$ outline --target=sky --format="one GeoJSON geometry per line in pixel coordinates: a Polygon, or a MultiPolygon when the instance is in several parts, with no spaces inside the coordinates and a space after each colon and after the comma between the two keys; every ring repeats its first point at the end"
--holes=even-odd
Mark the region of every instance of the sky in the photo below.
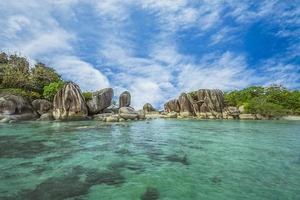
{"type": "Polygon", "coordinates": [[[280,84],[290,89],[300,89],[300,0],[164,0],[8,0],[0,0],[0,50],[10,53],[15,53],[27,57],[33,65],[37,61],[43,62],[52,67],[66,80],[75,81],[83,91],[93,91],[112,86],[117,97],[122,91],[127,90],[131,93],[133,106],[139,108],[147,102],[159,107],[168,100],[177,97],[180,93],[196,90],[201,88],[229,90],[240,89],[248,86],[257,85],[268,86],[272,84],[280,84]]]}

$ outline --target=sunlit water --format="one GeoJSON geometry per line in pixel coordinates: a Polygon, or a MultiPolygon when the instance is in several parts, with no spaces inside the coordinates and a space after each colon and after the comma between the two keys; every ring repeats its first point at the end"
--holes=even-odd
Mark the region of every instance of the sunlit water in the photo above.
{"type": "Polygon", "coordinates": [[[213,200],[228,199],[284,199],[300,199],[300,122],[278,121],[210,121],[176,120],[166,120],[142,121],[109,125],[94,121],[72,122],[39,122],[15,124],[0,124],[0,199],[49,199],[53,200],[66,199],[104,199],[120,200],[149,199],[181,200],[197,199],[213,200]]]}

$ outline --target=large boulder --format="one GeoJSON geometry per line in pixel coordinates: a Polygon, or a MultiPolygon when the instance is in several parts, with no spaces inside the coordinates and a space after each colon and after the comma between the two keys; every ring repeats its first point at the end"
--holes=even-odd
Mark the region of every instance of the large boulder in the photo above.
{"type": "Polygon", "coordinates": [[[240,114],[240,112],[238,108],[237,107],[229,106],[230,107],[226,107],[223,111],[223,118],[228,119],[238,119],[240,114]]]}
{"type": "Polygon", "coordinates": [[[33,101],[32,104],[33,107],[38,114],[42,115],[51,111],[53,107],[53,104],[50,102],[44,99],[37,99],[33,101]]]}
{"type": "Polygon", "coordinates": [[[123,94],[122,92],[119,98],[119,108],[124,107],[129,107],[131,103],[131,96],[129,92],[128,91],[124,91],[123,94]]]}
{"type": "Polygon", "coordinates": [[[111,88],[106,88],[96,92],[93,92],[91,100],[87,101],[88,111],[89,109],[89,114],[97,114],[99,113],[110,106],[113,96],[113,89],[111,88]]]}
{"type": "Polygon", "coordinates": [[[58,91],[54,98],[53,105],[53,117],[57,120],[81,119],[82,119],[86,118],[88,114],[88,110],[80,89],[79,86],[71,82],[67,83],[66,83],[62,89],[58,91]]]}
{"type": "Polygon", "coordinates": [[[113,105],[111,106],[110,106],[102,111],[102,113],[109,113],[118,114],[119,110],[119,107],[114,105],[113,105]]]}
{"type": "Polygon", "coordinates": [[[32,106],[27,99],[21,96],[12,95],[8,94],[0,94],[0,119],[4,122],[14,121],[21,120],[30,120],[34,119],[38,117],[37,113],[34,110],[32,106]]]}
{"type": "Polygon", "coordinates": [[[179,113],[180,111],[180,107],[179,103],[177,99],[172,99],[174,100],[171,100],[164,104],[164,109],[167,113],[171,112],[175,112],[179,113]]]}
{"type": "Polygon", "coordinates": [[[179,96],[178,101],[180,109],[180,116],[183,117],[187,117],[194,116],[194,110],[192,104],[189,99],[187,94],[185,93],[183,93],[179,96]]]}
{"type": "Polygon", "coordinates": [[[156,110],[150,103],[146,103],[143,107],[144,112],[147,113],[155,112],[156,110]]]}
{"type": "Polygon", "coordinates": [[[221,90],[213,89],[215,90],[205,89],[201,89],[197,91],[197,95],[195,101],[196,101],[198,106],[196,111],[196,115],[202,118],[222,118],[222,112],[225,107],[225,102],[224,98],[223,93],[221,90]]]}
{"type": "Polygon", "coordinates": [[[138,119],[139,115],[140,114],[133,109],[134,108],[128,107],[121,107],[119,110],[119,116],[124,119],[128,120],[129,119],[131,120],[138,119]]]}

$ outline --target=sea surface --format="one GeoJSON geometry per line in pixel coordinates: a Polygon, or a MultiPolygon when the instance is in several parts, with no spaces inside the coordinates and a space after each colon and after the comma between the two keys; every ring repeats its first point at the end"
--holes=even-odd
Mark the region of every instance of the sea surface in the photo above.
{"type": "Polygon", "coordinates": [[[0,199],[41,200],[58,200],[62,199],[75,200],[85,199],[104,200],[152,200],[156,199],[173,200],[220,200],[224,199],[233,200],[263,200],[267,199],[282,200],[300,200],[300,121],[266,121],[178,120],[158,119],[156,120],[109,124],[93,121],[59,122],[27,122],[15,124],[0,124],[0,199]]]}

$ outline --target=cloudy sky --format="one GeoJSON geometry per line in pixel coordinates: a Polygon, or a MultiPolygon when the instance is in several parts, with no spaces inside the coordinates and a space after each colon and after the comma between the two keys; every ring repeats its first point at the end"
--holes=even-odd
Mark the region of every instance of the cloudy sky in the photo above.
{"type": "Polygon", "coordinates": [[[132,94],[133,105],[138,107],[147,102],[159,106],[168,99],[178,96],[181,92],[195,90],[201,88],[218,88],[226,91],[245,87],[251,85],[260,85],[281,84],[291,89],[300,89],[300,0],[255,0],[249,1],[229,0],[50,0],[0,0],[0,50],[25,56],[33,62],[42,61],[54,68],[67,80],[72,80],[79,84],[83,90],[95,90],[107,87],[114,87],[116,96],[124,90],[129,90],[132,94]]]}

